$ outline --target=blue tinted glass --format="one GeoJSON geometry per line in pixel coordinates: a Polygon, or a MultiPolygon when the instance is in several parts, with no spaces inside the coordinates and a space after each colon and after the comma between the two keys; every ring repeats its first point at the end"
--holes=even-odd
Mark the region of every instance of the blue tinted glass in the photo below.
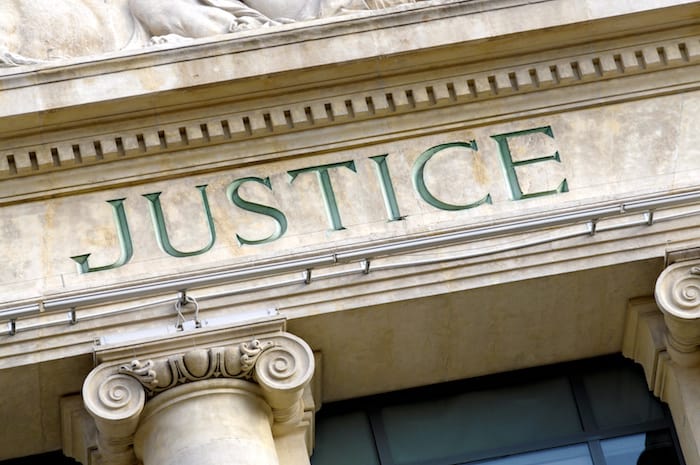
{"type": "Polygon", "coordinates": [[[316,423],[316,445],[311,460],[312,465],[379,465],[373,437],[367,416],[363,411],[323,418],[316,423]]]}
{"type": "Polygon", "coordinates": [[[577,410],[568,380],[563,377],[530,384],[484,391],[475,391],[409,404],[387,407],[381,410],[390,452],[397,465],[418,463],[437,458],[467,456],[498,448],[516,446],[582,432],[577,410]]]}
{"type": "Polygon", "coordinates": [[[601,441],[601,447],[608,465],[678,465],[679,461],[669,430],[661,430],[610,439],[601,441]]]}
{"type": "Polygon", "coordinates": [[[481,462],[477,465],[592,465],[588,448],[584,443],[576,445],[527,453],[481,462]]]}
{"type": "Polygon", "coordinates": [[[645,442],[646,434],[638,434],[601,441],[601,445],[608,465],[636,465],[640,455],[645,448],[645,442]]]}

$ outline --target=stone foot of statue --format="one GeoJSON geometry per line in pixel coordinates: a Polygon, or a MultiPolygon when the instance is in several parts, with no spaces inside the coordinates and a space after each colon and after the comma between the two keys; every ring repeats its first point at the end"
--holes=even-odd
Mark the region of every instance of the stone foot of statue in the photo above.
{"type": "Polygon", "coordinates": [[[45,63],[45,61],[30,58],[17,54],[10,52],[4,48],[0,48],[0,67],[12,67],[24,65],[38,64],[45,63]]]}
{"type": "Polygon", "coordinates": [[[237,18],[229,27],[229,32],[237,32],[257,29],[261,27],[277,26],[278,25],[296,22],[293,19],[282,18],[274,20],[267,18],[261,18],[249,16],[242,16],[237,18]]]}
{"type": "Polygon", "coordinates": [[[176,34],[166,34],[168,35],[156,36],[152,36],[147,45],[175,44],[181,44],[193,41],[193,38],[186,37],[176,34]]]}

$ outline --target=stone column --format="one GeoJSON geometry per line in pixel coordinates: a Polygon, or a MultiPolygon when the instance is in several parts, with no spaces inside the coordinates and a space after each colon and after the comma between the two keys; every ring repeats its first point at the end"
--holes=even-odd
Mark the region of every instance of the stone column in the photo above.
{"type": "Polygon", "coordinates": [[[236,379],[210,379],[182,385],[162,393],[149,402],[142,414],[140,424],[136,432],[134,443],[135,455],[146,465],[279,465],[271,429],[272,421],[271,409],[265,400],[259,387],[252,383],[236,379]]]}
{"type": "Polygon", "coordinates": [[[311,448],[308,431],[312,426],[312,414],[303,397],[314,371],[313,353],[305,342],[289,333],[281,331],[271,334],[255,335],[255,339],[236,340],[220,346],[221,337],[211,337],[204,343],[196,344],[197,338],[186,337],[140,345],[137,350],[145,356],[124,359],[124,354],[133,353],[133,348],[121,348],[105,355],[106,361],[93,370],[84,382],[83,393],[85,407],[94,420],[98,433],[99,464],[108,465],[291,465],[308,465],[311,448]]]}
{"type": "Polygon", "coordinates": [[[687,465],[700,465],[700,260],[689,260],[674,263],[666,268],[656,281],[655,301],[631,301],[623,346],[623,353],[641,364],[644,368],[650,389],[662,400],[668,402],[687,465]]]}

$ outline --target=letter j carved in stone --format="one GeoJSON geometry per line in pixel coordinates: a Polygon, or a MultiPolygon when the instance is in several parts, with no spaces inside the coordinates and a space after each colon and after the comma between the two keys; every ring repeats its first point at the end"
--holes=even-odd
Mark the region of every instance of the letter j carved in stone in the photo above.
{"type": "Polygon", "coordinates": [[[114,269],[122,266],[128,262],[132,257],[133,253],[133,246],[128,223],[124,208],[124,198],[107,201],[111,205],[116,227],[117,235],[120,247],[120,256],[115,262],[109,265],[94,267],[90,267],[88,260],[91,254],[90,253],[71,257],[70,258],[77,263],[78,268],[78,272],[82,274],[92,272],[114,269]]]}

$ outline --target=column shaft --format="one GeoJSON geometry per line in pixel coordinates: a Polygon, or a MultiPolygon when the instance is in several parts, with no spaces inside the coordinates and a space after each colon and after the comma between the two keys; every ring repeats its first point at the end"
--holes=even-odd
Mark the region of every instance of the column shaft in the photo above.
{"type": "Polygon", "coordinates": [[[146,404],[134,441],[136,456],[146,465],[279,465],[271,429],[272,419],[271,409],[262,396],[260,388],[253,383],[236,379],[212,379],[181,385],[158,395],[146,404]]]}

